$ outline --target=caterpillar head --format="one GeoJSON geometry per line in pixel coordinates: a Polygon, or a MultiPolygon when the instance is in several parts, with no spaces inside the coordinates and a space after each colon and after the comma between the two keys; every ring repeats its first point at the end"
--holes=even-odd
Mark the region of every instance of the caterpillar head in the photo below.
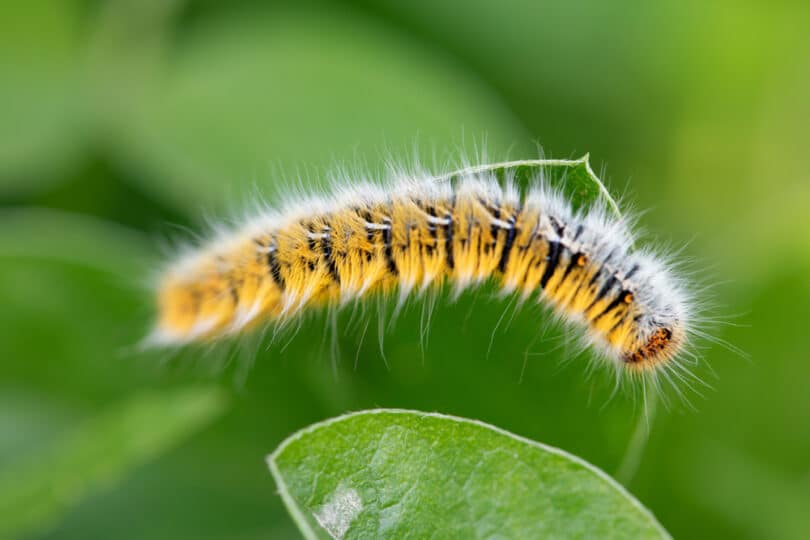
{"type": "Polygon", "coordinates": [[[668,361],[678,354],[682,345],[682,338],[677,335],[676,325],[664,325],[651,328],[647,331],[640,334],[637,340],[621,354],[621,360],[632,369],[645,370],[654,369],[658,364],[668,361]]]}
{"type": "Polygon", "coordinates": [[[629,285],[634,290],[627,319],[633,323],[619,346],[619,356],[624,365],[632,370],[645,371],[653,370],[676,357],[682,350],[686,341],[689,317],[685,291],[679,280],[672,276],[668,268],[658,260],[642,254],[636,260],[640,270],[629,280],[629,285]]]}

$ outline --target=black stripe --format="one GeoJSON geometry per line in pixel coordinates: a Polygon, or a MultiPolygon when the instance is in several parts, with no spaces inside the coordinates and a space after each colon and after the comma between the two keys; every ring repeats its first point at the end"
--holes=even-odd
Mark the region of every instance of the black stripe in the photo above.
{"type": "Polygon", "coordinates": [[[513,222],[511,228],[507,232],[500,258],[498,267],[501,273],[505,273],[510,253],[514,245],[514,243],[518,230],[513,222]]]}
{"type": "Polygon", "coordinates": [[[603,311],[591,320],[591,322],[595,322],[599,319],[604,316],[624,302],[624,297],[627,291],[621,291],[619,295],[613,300],[611,302],[603,311]]]}
{"type": "MultiPolygon", "coordinates": [[[[431,235],[434,241],[434,248],[437,242],[438,234],[437,228],[435,223],[429,223],[428,228],[431,235]]],[[[430,205],[427,209],[427,212],[431,217],[436,218],[436,212],[434,206],[430,205]]]]}
{"type": "Polygon", "coordinates": [[[284,278],[281,274],[280,265],[278,261],[275,246],[274,248],[275,242],[271,242],[271,250],[267,254],[267,263],[272,277],[277,286],[283,291],[286,287],[284,278]]]}
{"type": "Polygon", "coordinates": [[[398,275],[398,269],[395,261],[393,257],[392,246],[392,226],[389,219],[387,219],[386,228],[383,229],[384,254],[387,264],[388,271],[394,275],[398,275]]]}
{"type": "MultiPolygon", "coordinates": [[[[237,283],[232,280],[234,279],[229,279],[229,291],[234,304],[236,307],[239,303],[239,292],[237,287],[237,283]]],[[[243,282],[239,282],[240,285],[243,282]]]]}
{"type": "Polygon", "coordinates": [[[576,289],[571,297],[572,298],[576,298],[585,283],[585,279],[581,279],[576,289]]]}
{"type": "MultiPolygon", "coordinates": [[[[526,244],[524,245],[517,245],[517,249],[522,252],[527,252],[533,245],[536,239],[540,237],[539,232],[538,224],[536,223],[532,232],[526,244]]],[[[525,284],[528,278],[529,268],[533,266],[539,266],[540,262],[535,265],[536,251],[532,250],[530,253],[526,271],[523,274],[520,281],[521,286],[525,284]]]]}
{"type": "Polygon", "coordinates": [[[534,228],[526,244],[518,246],[518,249],[523,252],[527,251],[533,244],[536,239],[538,238],[539,234],[539,230],[538,223],[535,223],[534,228]]]}
{"type": "Polygon", "coordinates": [[[588,284],[590,286],[595,284],[597,280],[601,277],[602,274],[605,269],[605,265],[610,259],[610,254],[600,265],[598,269],[594,274],[590,280],[588,284]]]}
{"type": "Polygon", "coordinates": [[[589,286],[594,284],[601,275],[602,274],[606,264],[610,261],[614,254],[615,250],[614,248],[601,263],[599,270],[596,272],[594,274],[589,282],[589,286]]]}
{"type": "MultiPolygon", "coordinates": [[[[366,224],[372,223],[373,218],[368,210],[358,210],[357,213],[360,218],[363,219],[366,224]]],[[[366,239],[370,244],[374,245],[374,239],[375,231],[367,226],[366,227],[366,239]]],[[[373,251],[366,251],[365,256],[366,262],[370,262],[373,258],[373,251]]]]}
{"type": "Polygon", "coordinates": [[[452,212],[445,213],[445,218],[447,222],[443,227],[445,235],[445,242],[446,262],[448,269],[452,270],[454,267],[453,242],[453,232],[454,222],[452,212]]]}
{"type": "Polygon", "coordinates": [[[607,335],[611,334],[623,324],[627,318],[627,314],[624,314],[611,328],[607,333],[607,335]]]}
{"type": "Polygon", "coordinates": [[[555,241],[553,242],[549,242],[549,254],[547,257],[547,263],[540,281],[540,286],[543,290],[555,271],[559,263],[561,251],[561,246],[560,242],[555,241]]]}
{"type": "Polygon", "coordinates": [[[596,304],[598,302],[607,295],[607,294],[613,287],[617,281],[616,276],[611,276],[604,284],[598,292],[596,297],[591,303],[586,310],[586,312],[593,308],[596,304]]]}
{"type": "MultiPolygon", "coordinates": [[[[491,215],[494,220],[500,220],[501,212],[499,207],[489,205],[484,201],[479,199],[481,204],[484,206],[491,215]]],[[[490,232],[493,239],[492,242],[494,246],[497,242],[498,235],[500,228],[497,224],[493,223],[490,227],[490,232]]]]}
{"type": "Polygon", "coordinates": [[[340,283],[340,276],[334,259],[331,238],[331,229],[328,224],[325,224],[321,241],[322,253],[330,275],[335,282],[339,285],[340,283]]]}
{"type": "Polygon", "coordinates": [[[563,224],[553,216],[549,216],[549,220],[551,224],[558,236],[558,237],[562,237],[565,229],[565,225],[563,224]]]}
{"type": "Polygon", "coordinates": [[[616,283],[618,281],[615,276],[611,276],[605,283],[598,293],[596,297],[594,302],[600,301],[613,287],[616,283]]]}
{"type": "Polygon", "coordinates": [[[508,223],[511,225],[507,232],[500,258],[498,266],[501,273],[505,273],[510,253],[513,247],[518,231],[516,224],[520,218],[523,209],[522,205],[517,208],[516,213],[509,218],[508,223]]]}
{"type": "MultiPolygon", "coordinates": [[[[484,246],[483,239],[483,226],[477,219],[472,226],[479,228],[478,243],[476,252],[478,256],[478,264],[480,267],[480,261],[482,257],[482,253],[486,255],[489,251],[489,245],[484,246]]],[[[471,232],[470,235],[471,238],[471,232]]]]}
{"type": "Polygon", "coordinates": [[[308,233],[308,246],[310,250],[315,253],[318,251],[315,236],[314,224],[310,223],[306,226],[308,233]]]}
{"type": "MultiPolygon", "coordinates": [[[[359,217],[364,220],[365,223],[372,223],[373,219],[370,212],[367,210],[363,210],[358,213],[359,217]]],[[[366,237],[368,242],[374,244],[374,235],[375,231],[373,229],[366,227],[366,237]]]]}
{"type": "Polygon", "coordinates": [[[573,269],[577,264],[577,260],[585,254],[578,252],[573,254],[572,253],[570,260],[558,285],[558,289],[568,276],[573,269]]]}
{"type": "Polygon", "coordinates": [[[639,269],[639,265],[635,264],[631,269],[623,278],[628,279],[632,277],[639,269]]]}
{"type": "Polygon", "coordinates": [[[590,286],[594,284],[598,279],[601,275],[604,268],[604,266],[599,266],[601,267],[597,270],[589,281],[588,285],[590,286]]]}

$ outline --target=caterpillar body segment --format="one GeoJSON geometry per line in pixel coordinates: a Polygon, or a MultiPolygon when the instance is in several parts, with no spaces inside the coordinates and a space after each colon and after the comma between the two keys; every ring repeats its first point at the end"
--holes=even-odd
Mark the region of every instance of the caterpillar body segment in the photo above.
{"type": "Polygon", "coordinates": [[[284,324],[311,306],[339,304],[397,290],[401,298],[448,282],[458,292],[487,280],[495,280],[505,292],[527,298],[535,293],[563,318],[585,328],[588,341],[619,366],[635,371],[653,370],[681,352],[689,332],[690,315],[688,294],[667,266],[654,253],[634,250],[632,236],[625,222],[597,206],[585,212],[574,212],[563,197],[539,178],[523,197],[511,180],[500,184],[493,173],[480,170],[459,175],[453,183],[426,176],[405,178],[385,185],[362,183],[337,189],[332,196],[303,198],[277,211],[269,211],[180,259],[161,276],[157,291],[158,320],[148,342],[165,346],[213,340],[269,324],[284,324]]]}

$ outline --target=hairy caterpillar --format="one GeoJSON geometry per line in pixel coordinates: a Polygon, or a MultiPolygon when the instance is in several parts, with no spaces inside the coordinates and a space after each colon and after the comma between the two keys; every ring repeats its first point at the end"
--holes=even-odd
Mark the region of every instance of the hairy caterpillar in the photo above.
{"type": "MultiPolygon", "coordinates": [[[[633,249],[633,237],[626,221],[609,212],[604,202],[576,212],[559,191],[549,186],[540,169],[523,197],[512,178],[499,183],[494,166],[478,166],[440,177],[397,172],[386,182],[343,183],[330,195],[301,197],[277,210],[266,210],[233,231],[221,232],[215,240],[182,256],[161,275],[157,292],[158,314],[156,326],[147,341],[152,344],[173,345],[212,340],[270,323],[283,324],[313,305],[339,305],[377,293],[399,291],[400,299],[448,282],[458,291],[487,280],[496,280],[504,292],[527,298],[535,293],[564,319],[584,328],[587,341],[617,366],[634,373],[652,372],[681,353],[692,330],[692,301],[683,283],[653,251],[633,249]]],[[[585,160],[554,162],[558,164],[588,164],[585,160]]]]}

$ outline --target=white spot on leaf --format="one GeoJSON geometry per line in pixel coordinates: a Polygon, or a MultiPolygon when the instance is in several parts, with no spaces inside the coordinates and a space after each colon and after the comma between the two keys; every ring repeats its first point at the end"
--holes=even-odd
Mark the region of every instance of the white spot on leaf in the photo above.
{"type": "Polygon", "coordinates": [[[326,503],[313,513],[313,515],[320,526],[324,529],[336,540],[342,540],[345,534],[348,530],[352,522],[359,514],[363,508],[362,501],[357,491],[340,485],[329,497],[326,503]]]}

